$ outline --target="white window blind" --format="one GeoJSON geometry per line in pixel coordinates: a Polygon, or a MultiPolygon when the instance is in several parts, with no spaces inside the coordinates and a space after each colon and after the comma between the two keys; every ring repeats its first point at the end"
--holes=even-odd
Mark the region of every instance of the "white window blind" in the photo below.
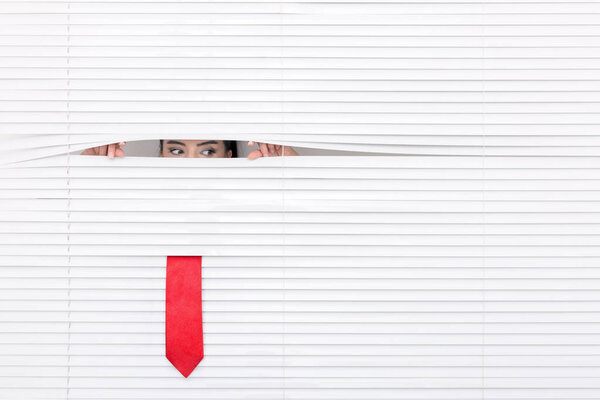
{"type": "Polygon", "coordinates": [[[271,2],[21,1],[0,3],[0,164],[0,399],[354,399],[591,399],[599,397],[599,179],[598,138],[600,4],[596,2],[486,1],[271,2]],[[203,255],[204,358],[187,380],[164,358],[164,314],[165,258],[169,255],[203,255]],[[230,159],[107,158],[76,155],[84,148],[114,142],[165,138],[250,140],[321,149],[368,151],[393,155],[366,157],[287,157],[256,160],[230,159]]]}

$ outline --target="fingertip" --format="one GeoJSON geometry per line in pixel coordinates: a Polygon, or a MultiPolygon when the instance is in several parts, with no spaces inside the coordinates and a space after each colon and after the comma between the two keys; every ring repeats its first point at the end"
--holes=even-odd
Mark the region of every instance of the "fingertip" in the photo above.
{"type": "Polygon", "coordinates": [[[253,160],[261,157],[261,154],[259,150],[255,150],[248,154],[248,158],[249,160],[253,160]]]}

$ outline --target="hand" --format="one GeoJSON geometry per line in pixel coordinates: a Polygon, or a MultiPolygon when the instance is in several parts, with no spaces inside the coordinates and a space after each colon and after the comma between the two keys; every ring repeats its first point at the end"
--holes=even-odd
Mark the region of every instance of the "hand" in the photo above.
{"type": "MultiPolygon", "coordinates": [[[[249,153],[248,159],[253,160],[261,157],[282,156],[297,156],[299,155],[292,147],[265,143],[260,142],[256,142],[259,148],[249,153]]],[[[256,143],[253,141],[249,141],[247,145],[252,146],[256,143]]]]}
{"type": "Polygon", "coordinates": [[[120,157],[124,157],[124,151],[120,148],[126,145],[126,142],[122,142],[118,143],[115,143],[107,145],[90,148],[84,151],[79,155],[99,155],[104,156],[108,155],[109,158],[114,158],[115,156],[120,157]]]}

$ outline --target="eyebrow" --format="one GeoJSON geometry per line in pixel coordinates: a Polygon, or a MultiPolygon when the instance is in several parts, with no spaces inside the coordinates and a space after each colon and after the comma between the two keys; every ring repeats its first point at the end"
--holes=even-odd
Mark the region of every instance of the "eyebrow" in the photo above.
{"type": "MultiPolygon", "coordinates": [[[[196,146],[200,146],[208,144],[213,144],[217,145],[218,144],[216,141],[212,140],[213,141],[208,141],[196,144],[198,145],[196,146]]],[[[175,144],[185,146],[185,144],[181,142],[171,140],[166,143],[168,144],[175,144]]]]}

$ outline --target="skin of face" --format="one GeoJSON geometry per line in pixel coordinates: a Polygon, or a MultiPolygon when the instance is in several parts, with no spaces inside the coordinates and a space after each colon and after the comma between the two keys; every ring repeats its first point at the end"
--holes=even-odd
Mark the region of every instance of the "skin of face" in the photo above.
{"type": "Polygon", "coordinates": [[[161,154],[162,157],[179,158],[232,158],[232,150],[225,151],[225,143],[221,140],[169,140],[163,140],[163,146],[161,154]]]}

